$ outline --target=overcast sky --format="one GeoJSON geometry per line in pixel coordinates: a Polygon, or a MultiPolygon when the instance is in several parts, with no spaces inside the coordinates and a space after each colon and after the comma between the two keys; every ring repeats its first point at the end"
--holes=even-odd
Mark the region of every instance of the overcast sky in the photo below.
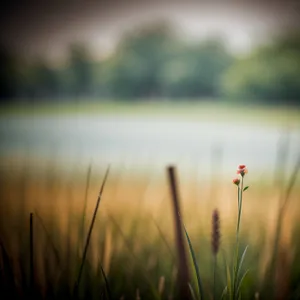
{"type": "Polygon", "coordinates": [[[200,0],[191,1],[187,0],[143,1],[116,0],[106,1],[27,1],[13,2],[16,4],[1,4],[0,15],[0,42],[12,50],[29,56],[46,55],[53,58],[62,56],[67,46],[73,42],[83,42],[90,47],[95,55],[100,56],[109,53],[113,48],[123,32],[135,27],[141,26],[146,23],[155,22],[159,20],[166,20],[171,22],[182,38],[193,40],[213,34],[222,34],[227,38],[231,49],[237,52],[246,52],[262,40],[280,32],[285,32],[299,27],[300,13],[300,1],[270,1],[266,0],[256,1],[211,1],[213,5],[200,0]]]}

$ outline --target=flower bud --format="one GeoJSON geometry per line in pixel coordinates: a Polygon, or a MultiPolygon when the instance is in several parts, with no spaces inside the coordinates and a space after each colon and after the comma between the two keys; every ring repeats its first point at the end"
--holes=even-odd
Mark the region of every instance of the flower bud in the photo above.
{"type": "Polygon", "coordinates": [[[240,179],[238,178],[234,178],[233,181],[234,184],[238,186],[240,182],[240,179]]]}

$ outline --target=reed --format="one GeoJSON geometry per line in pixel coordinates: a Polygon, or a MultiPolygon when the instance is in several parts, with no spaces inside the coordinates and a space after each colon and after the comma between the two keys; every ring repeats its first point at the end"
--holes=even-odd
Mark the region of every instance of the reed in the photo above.
{"type": "Polygon", "coordinates": [[[215,209],[212,214],[212,229],[211,246],[213,258],[213,291],[214,299],[217,299],[216,291],[216,287],[217,283],[216,283],[217,263],[217,255],[219,251],[220,245],[220,220],[219,213],[217,209],[215,209]]]}
{"type": "Polygon", "coordinates": [[[187,259],[183,237],[182,226],[180,202],[179,197],[175,167],[170,165],[167,169],[171,196],[173,207],[174,226],[175,232],[177,253],[178,257],[178,277],[177,281],[180,299],[191,299],[191,296],[189,288],[190,277],[189,272],[187,259]]]}

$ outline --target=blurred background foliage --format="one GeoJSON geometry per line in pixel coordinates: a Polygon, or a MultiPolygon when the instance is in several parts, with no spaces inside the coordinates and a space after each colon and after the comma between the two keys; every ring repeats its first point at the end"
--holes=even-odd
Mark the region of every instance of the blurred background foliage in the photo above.
{"type": "Polygon", "coordinates": [[[226,49],[226,42],[220,37],[216,36],[197,42],[189,43],[175,36],[171,27],[164,23],[159,23],[137,30],[133,30],[123,35],[114,51],[107,56],[97,60],[89,53],[89,49],[83,44],[74,44],[69,47],[68,58],[62,64],[54,64],[41,57],[31,61],[14,56],[2,46],[0,52],[0,77],[1,91],[0,96],[3,102],[13,99],[28,99],[28,101],[43,101],[43,99],[54,99],[65,100],[83,97],[105,99],[111,98],[123,100],[134,99],[194,98],[200,101],[205,98],[242,101],[271,104],[300,104],[300,34],[296,32],[282,35],[242,56],[235,55],[226,49]]]}

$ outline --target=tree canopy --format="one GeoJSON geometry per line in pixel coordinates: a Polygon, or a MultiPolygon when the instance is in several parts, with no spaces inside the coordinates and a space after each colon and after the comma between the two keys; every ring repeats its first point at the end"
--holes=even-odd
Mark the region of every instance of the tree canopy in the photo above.
{"type": "Polygon", "coordinates": [[[278,103],[293,104],[300,104],[300,35],[295,34],[287,36],[281,37],[275,40],[272,44],[260,47],[247,57],[239,60],[224,73],[223,80],[223,86],[224,92],[228,97],[237,99],[241,101],[249,100],[257,102],[261,101],[274,104],[278,103]]]}
{"type": "Polygon", "coordinates": [[[219,38],[211,38],[195,43],[187,43],[180,40],[166,24],[159,23],[129,32],[121,38],[115,50],[107,57],[101,60],[95,60],[83,44],[70,45],[68,59],[65,64],[56,68],[44,59],[38,59],[33,63],[29,64],[13,56],[2,48],[0,52],[1,72],[0,70],[1,99],[24,98],[39,100],[45,98],[56,100],[61,99],[74,99],[78,97],[95,98],[129,99],[133,100],[169,98],[173,99],[182,98],[193,98],[200,101],[204,98],[217,99],[234,99],[241,101],[261,102],[273,104],[280,103],[300,104],[300,34],[294,34],[282,36],[270,43],[254,50],[247,57],[239,58],[231,54],[226,48],[226,44],[219,38]]]}

